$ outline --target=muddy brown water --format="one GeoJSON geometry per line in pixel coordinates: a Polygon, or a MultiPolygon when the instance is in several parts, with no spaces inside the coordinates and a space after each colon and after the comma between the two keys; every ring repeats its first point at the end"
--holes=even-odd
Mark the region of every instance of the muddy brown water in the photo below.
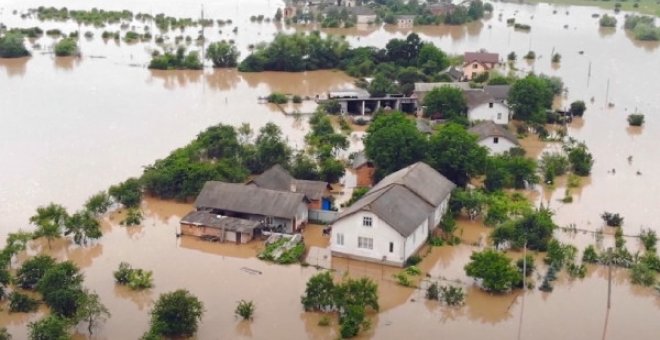
{"type": "MultiPolygon", "coordinates": [[[[300,148],[308,128],[304,120],[285,116],[276,108],[257,103],[257,97],[276,91],[313,96],[334,89],[352,86],[352,79],[340,72],[326,71],[295,74],[277,73],[244,74],[233,70],[158,72],[144,69],[154,45],[102,42],[99,30],[89,29],[97,33],[92,41],[81,40],[83,58],[54,58],[47,52],[55,40],[46,36],[35,42],[42,46],[29,58],[0,61],[0,158],[4,161],[0,177],[0,240],[9,232],[28,227],[27,220],[37,206],[54,200],[74,211],[93,193],[130,176],[139,175],[141,168],[191,140],[202,129],[220,122],[236,125],[246,121],[256,129],[271,120],[280,126],[294,146],[300,148]]],[[[561,204],[566,180],[559,180],[553,190],[540,186],[529,196],[553,208],[560,225],[574,223],[581,229],[596,230],[603,226],[599,216],[605,209],[623,214],[626,234],[636,234],[641,226],[660,230],[657,222],[660,164],[655,147],[659,133],[660,89],[652,76],[660,73],[659,44],[637,42],[621,29],[601,31],[591,13],[607,13],[595,8],[541,5],[533,6],[496,3],[492,18],[462,27],[421,27],[413,30],[451,54],[484,48],[504,54],[514,50],[520,58],[530,47],[541,57],[533,63],[518,61],[517,68],[563,77],[569,92],[563,102],[584,98],[588,107],[585,117],[570,124],[568,134],[587,142],[596,159],[591,178],[584,179],[571,204],[561,204]],[[626,115],[636,110],[647,114],[644,128],[627,128],[626,115]],[[506,26],[507,17],[533,26],[531,33],[516,32],[506,26]],[[552,66],[549,60],[553,49],[563,55],[561,64],[552,66]]],[[[214,244],[175,235],[178,219],[190,209],[190,205],[147,199],[142,207],[147,217],[141,227],[121,228],[116,213],[104,220],[104,239],[87,247],[78,247],[65,240],[54,242],[50,251],[43,241],[34,242],[18,261],[41,251],[77,262],[85,272],[85,285],[98,293],[113,315],[94,337],[100,339],[136,339],[147,329],[149,308],[160,293],[187,287],[205,302],[206,310],[197,339],[242,338],[338,338],[335,317],[332,327],[317,327],[321,314],[303,312],[299,300],[308,278],[318,271],[314,267],[278,266],[258,261],[254,256],[263,245],[257,242],[244,246],[214,244]],[[122,260],[154,272],[155,288],[140,294],[115,285],[111,274],[122,260]],[[253,323],[238,322],[232,312],[239,299],[252,299],[258,306],[253,323]],[[262,274],[249,274],[243,267],[258,270],[262,274]]],[[[467,288],[467,304],[461,308],[447,308],[424,300],[423,291],[397,286],[392,277],[398,269],[334,258],[335,275],[368,276],[378,281],[382,311],[371,315],[372,327],[362,338],[397,339],[405,337],[481,338],[486,334],[495,339],[623,339],[655,339],[659,333],[660,299],[652,290],[630,285],[625,270],[614,270],[611,310],[606,309],[607,275],[605,268],[589,267],[587,278],[577,281],[561,276],[550,295],[537,290],[502,296],[489,295],[475,288],[462,270],[471,253],[483,246],[490,229],[474,221],[458,221],[465,244],[433,249],[420,266],[435,279],[446,279],[467,288]]],[[[248,45],[269,39],[278,30],[294,31],[271,24],[250,24],[249,15],[272,14],[281,2],[252,0],[236,2],[214,1],[205,4],[206,16],[216,19],[232,18],[235,24],[207,31],[213,39],[234,39],[245,56],[248,45]],[[237,36],[230,32],[232,26],[240,27],[237,36]]],[[[9,26],[34,26],[35,21],[21,19],[11,13],[40,5],[133,10],[182,16],[197,16],[200,7],[183,0],[139,1],[9,1],[0,3],[0,20],[9,26]]],[[[391,37],[405,37],[412,29],[359,27],[322,32],[346,35],[351,44],[383,46],[391,37]]],[[[0,320],[18,340],[26,337],[26,324],[47,312],[44,308],[35,314],[7,314],[4,302],[0,320]]],[[[560,239],[582,247],[595,242],[592,234],[557,232],[560,239]]],[[[528,139],[523,143],[534,156],[554,147],[528,139]]],[[[328,243],[316,229],[309,229],[307,239],[317,247],[328,243]]],[[[72,31],[77,25],[48,22],[38,26],[72,31]]],[[[307,103],[287,110],[312,111],[314,105],[307,103]]],[[[611,231],[605,230],[604,246],[611,244],[611,231]]],[[[634,239],[627,240],[630,250],[638,249],[634,239]]],[[[77,337],[85,338],[85,327],[79,327],[77,337]]]]}

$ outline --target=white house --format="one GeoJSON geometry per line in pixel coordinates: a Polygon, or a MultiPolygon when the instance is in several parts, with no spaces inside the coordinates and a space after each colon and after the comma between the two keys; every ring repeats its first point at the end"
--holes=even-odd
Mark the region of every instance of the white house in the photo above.
{"type": "Polygon", "coordinates": [[[464,91],[464,94],[468,108],[468,119],[473,122],[476,121],[480,121],[491,120],[498,124],[506,125],[509,121],[509,107],[502,101],[498,100],[489,93],[481,89],[477,89],[473,90],[468,90],[464,91]]]}
{"type": "Polygon", "coordinates": [[[512,148],[520,146],[517,139],[508,129],[501,125],[499,125],[490,120],[481,122],[469,129],[469,132],[478,135],[478,144],[487,148],[491,154],[499,154],[508,151],[512,148]]]}
{"type": "Polygon", "coordinates": [[[399,266],[403,266],[408,258],[417,252],[426,241],[431,231],[436,227],[447,208],[451,192],[455,186],[452,182],[426,164],[419,162],[387,176],[350,207],[341,213],[332,226],[331,247],[332,255],[399,266]]]}

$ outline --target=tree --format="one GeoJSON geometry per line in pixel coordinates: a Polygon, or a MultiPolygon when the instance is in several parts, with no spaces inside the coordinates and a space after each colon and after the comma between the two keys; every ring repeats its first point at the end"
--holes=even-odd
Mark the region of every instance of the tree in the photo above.
{"type": "Polygon", "coordinates": [[[446,54],[441,50],[431,43],[423,43],[421,49],[420,47],[419,55],[417,59],[417,67],[423,70],[426,75],[431,75],[443,70],[449,66],[449,60],[446,54]]]}
{"type": "Polygon", "coordinates": [[[617,23],[617,19],[613,16],[610,16],[606,14],[600,18],[599,23],[600,27],[616,27],[617,23]]]}
{"type": "Polygon", "coordinates": [[[6,292],[5,291],[6,287],[10,284],[12,280],[10,272],[6,269],[4,268],[0,268],[0,300],[2,300],[5,296],[6,292]]]}
{"type": "Polygon", "coordinates": [[[56,264],[55,260],[51,257],[46,255],[38,255],[25,261],[19,269],[16,274],[17,283],[24,289],[33,289],[36,285],[46,272],[56,264]]]}
{"type": "Polygon", "coordinates": [[[69,325],[68,321],[55,315],[52,315],[45,317],[38,321],[29,323],[28,325],[29,331],[29,340],[67,340],[71,338],[69,334],[69,325]]]}
{"type": "Polygon", "coordinates": [[[276,164],[288,164],[288,161],[291,154],[291,150],[283,136],[280,127],[270,121],[260,129],[255,144],[255,152],[252,159],[248,161],[248,168],[254,173],[260,173],[276,164]]]}
{"type": "Polygon", "coordinates": [[[68,318],[73,317],[77,312],[82,294],[81,285],[83,281],[83,275],[75,264],[70,261],[66,261],[57,264],[47,270],[36,286],[36,290],[41,293],[45,302],[55,314],[68,318]]]}
{"type": "Polygon", "coordinates": [[[51,202],[48,206],[38,206],[36,215],[30,217],[30,222],[36,225],[37,229],[34,234],[37,237],[43,237],[47,238],[49,247],[50,249],[51,240],[61,237],[62,229],[68,216],[66,209],[62,206],[51,202]]]}
{"type": "Polygon", "coordinates": [[[537,76],[529,75],[527,77],[520,79],[514,83],[510,91],[508,100],[513,111],[513,117],[518,120],[539,123],[545,123],[545,110],[549,108],[552,104],[553,94],[547,83],[537,76]]]}
{"type": "Polygon", "coordinates": [[[340,311],[349,306],[356,306],[371,307],[374,311],[379,311],[378,296],[378,287],[376,283],[365,277],[357,279],[348,279],[335,286],[335,304],[340,311]]]}
{"type": "Polygon", "coordinates": [[[491,292],[500,293],[508,291],[519,284],[521,280],[521,275],[515,267],[511,264],[511,260],[502,253],[489,249],[479,252],[473,252],[470,258],[471,260],[464,268],[468,276],[481,280],[481,287],[486,290],[491,292]]]}
{"type": "Polygon", "coordinates": [[[55,45],[54,50],[55,55],[59,57],[66,56],[70,56],[74,55],[78,53],[78,48],[76,40],[72,38],[63,38],[55,45]]]}
{"type": "Polygon", "coordinates": [[[497,246],[506,241],[510,242],[514,248],[521,248],[527,245],[527,248],[540,251],[544,251],[548,249],[548,244],[552,238],[553,232],[557,227],[552,218],[552,212],[546,208],[542,208],[531,212],[525,212],[522,217],[499,226],[492,232],[491,237],[497,246]]]}
{"type": "Polygon", "coordinates": [[[301,298],[301,302],[306,311],[328,311],[334,309],[334,294],[335,286],[330,272],[326,271],[315,275],[310,278],[307,283],[305,293],[301,298]]]}
{"type": "Polygon", "coordinates": [[[470,177],[483,173],[487,155],[487,150],[483,147],[478,145],[476,135],[472,135],[461,126],[453,123],[449,123],[443,127],[431,137],[428,150],[428,161],[431,166],[450,180],[459,186],[465,186],[469,181],[470,177]]]}
{"type": "Polygon", "coordinates": [[[235,46],[224,41],[212,43],[208,46],[206,54],[207,59],[211,60],[215,68],[229,68],[237,66],[237,60],[240,54],[235,46]]]}
{"type": "Polygon", "coordinates": [[[274,20],[277,22],[281,22],[282,18],[283,18],[283,14],[281,8],[278,8],[274,17],[274,20]]]}
{"type": "Polygon", "coordinates": [[[345,169],[344,164],[340,161],[333,158],[327,158],[321,162],[320,167],[320,171],[321,179],[326,182],[331,183],[336,183],[343,177],[345,173],[345,169]]]}
{"type": "Polygon", "coordinates": [[[79,211],[70,216],[65,223],[65,230],[64,235],[73,235],[74,242],[79,245],[86,244],[88,239],[97,239],[101,237],[102,233],[99,222],[89,211],[79,211]]]}
{"type": "Polygon", "coordinates": [[[35,300],[24,294],[16,292],[12,292],[9,296],[9,302],[10,300],[9,309],[10,313],[19,312],[27,313],[36,311],[39,305],[39,301],[35,300]]]}
{"type": "Polygon", "coordinates": [[[110,195],[118,202],[125,206],[126,208],[130,208],[139,206],[142,198],[142,194],[141,187],[139,179],[135,178],[130,178],[125,181],[118,184],[110,187],[108,191],[110,195]]]}
{"type": "Polygon", "coordinates": [[[92,196],[85,202],[84,207],[86,210],[95,215],[98,216],[106,213],[112,204],[111,197],[104,191],[102,191],[92,196]]]}
{"type": "Polygon", "coordinates": [[[387,94],[390,94],[398,92],[395,84],[394,83],[392,78],[388,78],[382,73],[377,73],[369,85],[368,90],[369,94],[373,97],[383,97],[387,94]]]}
{"type": "Polygon", "coordinates": [[[9,333],[5,327],[0,327],[0,340],[11,340],[12,338],[11,334],[9,333]]]}
{"type": "Polygon", "coordinates": [[[161,336],[172,337],[192,336],[197,330],[199,321],[200,321],[204,312],[204,307],[202,302],[195,296],[186,290],[181,289],[173,292],[161,294],[159,298],[156,302],[151,312],[151,329],[161,336]]]}
{"type": "Polygon", "coordinates": [[[100,300],[99,296],[94,292],[90,292],[85,290],[81,296],[80,295],[79,306],[75,318],[79,322],[83,322],[87,323],[87,329],[91,337],[94,328],[111,316],[110,312],[100,300]]]}
{"type": "Polygon", "coordinates": [[[425,107],[425,116],[437,118],[439,116],[446,119],[453,120],[459,119],[465,116],[467,111],[467,105],[462,90],[448,85],[432,89],[425,97],[423,103],[425,107]]]}
{"type": "Polygon", "coordinates": [[[22,34],[17,32],[7,32],[4,36],[0,37],[0,58],[16,58],[20,57],[29,56],[29,53],[24,44],[24,38],[22,34]]]}
{"type": "Polygon", "coordinates": [[[8,234],[5,248],[0,251],[0,268],[11,267],[11,261],[13,256],[26,249],[28,241],[32,240],[34,238],[34,234],[29,232],[25,232],[20,230],[17,232],[8,234]]]}
{"type": "Polygon", "coordinates": [[[377,115],[372,123],[367,129],[367,133],[364,139],[365,150],[367,155],[374,163],[377,170],[375,176],[381,178],[393,172],[419,161],[423,160],[427,149],[427,141],[424,135],[421,134],[413,121],[408,119],[401,112],[393,112],[388,114],[383,114],[377,115]]]}
{"type": "Polygon", "coordinates": [[[298,152],[293,158],[289,168],[290,172],[293,177],[297,179],[308,180],[320,180],[319,170],[316,162],[303,152],[298,152]]]}
{"type": "Polygon", "coordinates": [[[576,143],[578,144],[568,145],[564,149],[568,152],[568,158],[571,165],[572,170],[576,175],[583,176],[587,176],[589,175],[594,162],[592,154],[588,150],[586,144],[582,143],[576,143]]]}

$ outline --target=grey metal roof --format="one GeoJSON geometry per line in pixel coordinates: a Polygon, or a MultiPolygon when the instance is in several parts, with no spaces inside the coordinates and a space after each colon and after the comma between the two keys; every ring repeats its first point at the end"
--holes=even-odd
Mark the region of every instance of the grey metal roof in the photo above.
{"type": "Polygon", "coordinates": [[[515,135],[506,128],[490,120],[487,121],[483,121],[476,125],[470,128],[468,131],[479,136],[479,141],[490,137],[500,137],[505,138],[517,145],[520,145],[515,135]]]}
{"type": "Polygon", "coordinates": [[[463,93],[467,103],[468,109],[472,109],[486,103],[491,103],[496,101],[494,97],[488,93],[480,89],[473,89],[469,90],[464,90],[463,93]]]}
{"type": "Polygon", "coordinates": [[[449,196],[455,185],[439,173],[423,162],[419,162],[393,173],[383,179],[364,196],[341,214],[339,219],[353,214],[359,211],[370,211],[382,219],[403,236],[407,237],[418,227],[441,202],[449,196]]]}
{"type": "Polygon", "coordinates": [[[388,186],[395,184],[402,185],[423,199],[428,203],[434,206],[438,206],[451,192],[455,188],[455,184],[424,162],[419,162],[399,170],[389,175],[384,178],[369,191],[374,192],[383,189],[388,186]]]}
{"type": "Polygon", "coordinates": [[[233,183],[228,183],[216,181],[207,181],[195,202],[196,209],[211,209],[229,211],[250,214],[285,218],[289,219],[295,217],[300,203],[307,202],[306,196],[301,193],[293,193],[286,191],[279,191],[266,189],[255,186],[233,183]]]}
{"type": "Polygon", "coordinates": [[[507,100],[511,86],[509,85],[487,85],[484,87],[484,91],[494,97],[496,100],[501,101],[507,100]]]}
{"type": "Polygon", "coordinates": [[[280,165],[278,163],[272,167],[248,183],[248,184],[252,183],[259,187],[273,190],[303,193],[310,199],[315,200],[321,200],[325,195],[328,184],[329,183],[321,181],[299,180],[292,177],[289,172],[280,165]]]}
{"type": "Polygon", "coordinates": [[[354,214],[359,211],[368,211],[374,214],[384,221],[403,236],[406,237],[413,233],[420,224],[429,217],[434,208],[405,187],[398,185],[394,185],[376,192],[371,191],[355,203],[348,209],[341,214],[339,218],[354,214]]]}
{"type": "Polygon", "coordinates": [[[181,223],[187,224],[204,226],[214,228],[222,229],[244,233],[249,232],[261,226],[260,221],[253,221],[234,217],[222,216],[205,211],[192,211],[181,219],[181,223]]]}

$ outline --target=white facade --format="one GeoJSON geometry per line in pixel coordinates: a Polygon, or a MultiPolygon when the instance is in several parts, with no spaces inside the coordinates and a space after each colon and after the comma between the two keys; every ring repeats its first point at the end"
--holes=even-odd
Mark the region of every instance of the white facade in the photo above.
{"type": "Polygon", "coordinates": [[[497,102],[491,102],[489,103],[485,103],[473,108],[468,111],[468,117],[470,121],[482,121],[491,120],[499,125],[507,125],[509,121],[509,110],[507,106],[501,103],[497,102]]]}
{"type": "Polygon", "coordinates": [[[356,15],[356,23],[359,24],[371,24],[377,21],[377,15],[375,14],[370,14],[366,15],[360,14],[361,15],[356,15]]]}
{"type": "Polygon", "coordinates": [[[362,260],[399,266],[403,266],[406,260],[417,252],[426,241],[430,232],[437,226],[448,205],[449,197],[447,197],[408,237],[404,237],[386,222],[370,211],[361,211],[337,220],[332,227],[331,243],[330,247],[333,255],[348,257],[362,260]]]}
{"type": "Polygon", "coordinates": [[[478,141],[478,144],[488,149],[490,154],[501,154],[505,152],[510,150],[510,149],[518,146],[507,138],[494,136],[492,137],[488,137],[478,141]]]}

